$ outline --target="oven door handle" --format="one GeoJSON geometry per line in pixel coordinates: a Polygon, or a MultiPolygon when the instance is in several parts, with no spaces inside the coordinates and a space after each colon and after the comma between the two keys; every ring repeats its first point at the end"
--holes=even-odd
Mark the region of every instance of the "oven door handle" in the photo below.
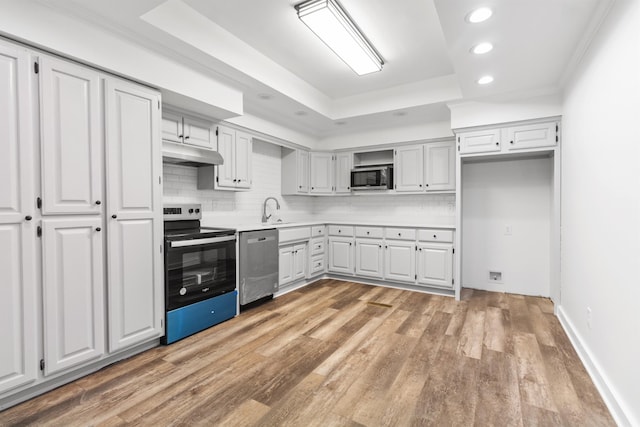
{"type": "Polygon", "coordinates": [[[235,236],[226,236],[222,237],[218,237],[199,239],[194,239],[179,241],[174,241],[170,242],[170,248],[184,247],[195,246],[214,243],[218,243],[232,241],[236,240],[235,236]]]}

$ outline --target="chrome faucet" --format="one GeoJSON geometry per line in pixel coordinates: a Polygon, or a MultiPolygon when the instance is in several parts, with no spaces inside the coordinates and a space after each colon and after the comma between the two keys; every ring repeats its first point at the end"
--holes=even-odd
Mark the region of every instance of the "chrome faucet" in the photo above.
{"type": "Polygon", "coordinates": [[[280,209],[280,205],[278,200],[274,197],[267,197],[264,202],[263,205],[262,223],[266,223],[268,220],[272,215],[266,215],[266,211],[267,203],[270,199],[274,200],[276,203],[276,209],[278,210],[280,209]]]}

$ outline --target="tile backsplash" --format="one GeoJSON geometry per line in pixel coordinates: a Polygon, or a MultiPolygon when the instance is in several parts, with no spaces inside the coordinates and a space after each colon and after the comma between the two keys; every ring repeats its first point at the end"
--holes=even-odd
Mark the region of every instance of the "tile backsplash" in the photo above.
{"type": "MultiPolygon", "coordinates": [[[[278,213],[283,220],[288,221],[316,217],[329,220],[385,220],[391,222],[409,221],[454,224],[455,212],[455,195],[368,195],[319,197],[311,196],[281,196],[281,150],[279,146],[260,141],[254,140],[252,162],[252,189],[248,191],[197,190],[197,168],[170,164],[163,164],[164,183],[163,188],[163,203],[201,203],[203,208],[203,218],[207,224],[215,223],[221,225],[251,223],[260,222],[265,198],[271,196],[276,197],[280,202],[281,208],[278,213]]],[[[268,213],[275,212],[274,202],[269,202],[268,213]]]]}

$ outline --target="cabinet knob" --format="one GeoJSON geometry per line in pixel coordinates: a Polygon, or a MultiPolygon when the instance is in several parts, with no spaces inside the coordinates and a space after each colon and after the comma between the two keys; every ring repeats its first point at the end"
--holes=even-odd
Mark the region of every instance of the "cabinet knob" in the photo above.
{"type": "Polygon", "coordinates": [[[347,190],[350,190],[350,187],[347,187],[347,190]]]}
{"type": "Polygon", "coordinates": [[[95,203],[97,205],[101,205],[101,201],[100,200],[96,200],[95,203]]]}
{"type": "Polygon", "coordinates": [[[382,245],[379,245],[379,248],[382,248],[382,245]]]}
{"type": "Polygon", "coordinates": [[[96,230],[98,232],[102,231],[101,230],[101,228],[100,227],[96,227],[95,231],[96,230]]]}
{"type": "Polygon", "coordinates": [[[496,142],[495,145],[498,146],[499,146],[499,142],[496,142]]]}
{"type": "Polygon", "coordinates": [[[514,144],[514,141],[510,141],[510,144],[514,144]]]}
{"type": "Polygon", "coordinates": [[[182,135],[178,135],[178,138],[181,138],[185,137],[181,134],[182,135]]]}
{"type": "Polygon", "coordinates": [[[338,232],[341,233],[341,230],[339,228],[338,232]]]}
{"type": "Polygon", "coordinates": [[[352,243],[350,241],[349,245],[352,246],[352,243]]]}
{"type": "Polygon", "coordinates": [[[312,191],[314,188],[315,187],[311,187],[312,191]]]}
{"type": "Polygon", "coordinates": [[[116,213],[115,215],[114,213],[111,217],[114,219],[118,218],[117,217],[116,213]]]}
{"type": "Polygon", "coordinates": [[[368,230],[366,234],[369,235],[370,233],[368,230]]]}
{"type": "Polygon", "coordinates": [[[435,240],[437,237],[437,235],[434,234],[433,237],[435,240]]]}
{"type": "Polygon", "coordinates": [[[419,187],[422,187],[422,184],[419,184],[419,187]]]}
{"type": "Polygon", "coordinates": [[[32,216],[28,215],[26,217],[25,215],[25,219],[26,221],[30,221],[32,220],[32,216]]]}
{"type": "Polygon", "coordinates": [[[422,251],[422,248],[417,249],[420,251],[422,251]]]}
{"type": "Polygon", "coordinates": [[[398,233],[398,236],[401,236],[401,233],[398,233]]]}
{"type": "Polygon", "coordinates": [[[185,136],[184,138],[185,140],[190,138],[190,136],[185,136]]]}

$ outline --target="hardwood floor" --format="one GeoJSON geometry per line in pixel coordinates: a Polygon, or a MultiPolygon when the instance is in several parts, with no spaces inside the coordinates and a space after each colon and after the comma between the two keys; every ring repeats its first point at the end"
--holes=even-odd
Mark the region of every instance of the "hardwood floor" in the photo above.
{"type": "Polygon", "coordinates": [[[325,426],[494,425],[504,426],[535,425],[599,426],[616,425],[553,313],[553,305],[548,299],[466,290],[460,303],[450,298],[326,279],[250,310],[238,317],[169,346],[158,347],[0,413],[0,425],[113,425],[325,426]]]}

